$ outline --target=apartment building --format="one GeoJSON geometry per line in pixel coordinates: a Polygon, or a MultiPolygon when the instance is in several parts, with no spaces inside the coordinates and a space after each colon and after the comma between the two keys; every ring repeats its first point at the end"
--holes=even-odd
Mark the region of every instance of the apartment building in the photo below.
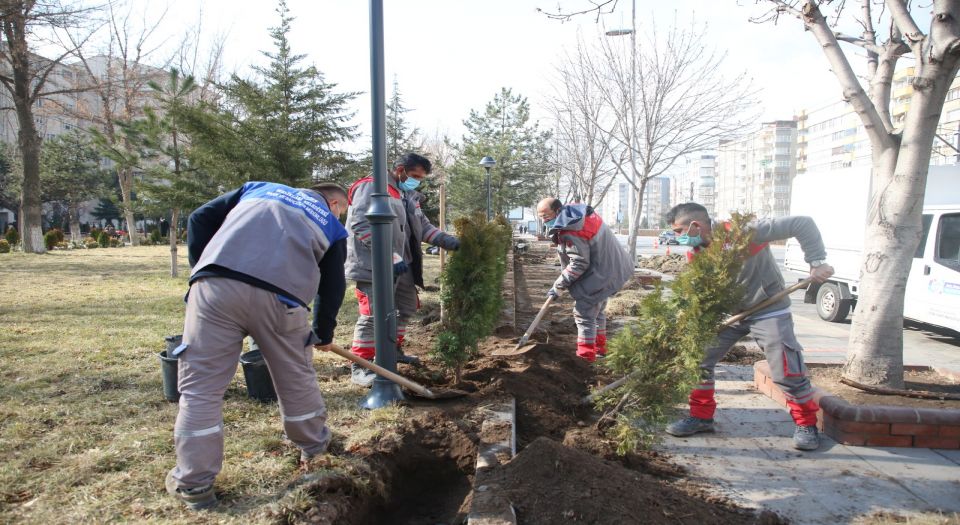
{"type": "Polygon", "coordinates": [[[674,181],[672,186],[670,203],[671,207],[684,202],[696,202],[706,207],[712,216],[715,212],[716,187],[715,183],[716,175],[716,155],[701,155],[697,157],[688,158],[684,170],[673,177],[674,181]]]}
{"type": "Polygon", "coordinates": [[[714,211],[717,218],[729,218],[731,212],[752,213],[760,217],[780,217],[788,215],[790,207],[790,193],[793,178],[796,174],[797,160],[797,120],[779,120],[761,124],[759,129],[740,138],[720,141],[716,162],[714,211]]]}

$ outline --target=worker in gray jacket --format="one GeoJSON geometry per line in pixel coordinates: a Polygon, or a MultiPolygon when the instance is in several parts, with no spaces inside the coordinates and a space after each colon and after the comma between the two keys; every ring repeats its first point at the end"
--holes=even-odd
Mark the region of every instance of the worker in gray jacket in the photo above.
{"type": "Polygon", "coordinates": [[[538,203],[537,212],[556,246],[562,265],[562,272],[548,294],[554,297],[558,296],[560,290],[566,289],[575,300],[574,317],[578,329],[577,356],[591,362],[606,355],[606,319],[604,311],[609,297],[617,293],[632,275],[634,267],[628,254],[618,241],[615,235],[591,207],[581,204],[564,205],[557,198],[545,198],[538,203]]]}
{"type": "MultiPolygon", "coordinates": [[[[416,358],[405,355],[402,348],[409,320],[420,306],[416,286],[424,286],[421,243],[425,242],[449,250],[456,250],[459,246],[458,239],[431,224],[419,205],[421,196],[416,189],[432,169],[431,162],[425,157],[408,152],[395,162],[393,171],[388,174],[388,188],[390,207],[395,216],[392,224],[394,284],[395,304],[399,314],[396,338],[398,363],[417,364],[416,358]]],[[[346,277],[356,281],[356,293],[359,309],[351,350],[353,354],[371,361],[375,356],[374,321],[372,314],[372,228],[366,217],[374,188],[373,177],[365,177],[355,182],[349,189],[347,227],[349,234],[347,248],[346,277]]],[[[355,384],[370,387],[376,374],[353,363],[351,379],[355,384]]]]}
{"type": "MultiPolygon", "coordinates": [[[[763,349],[775,382],[784,392],[791,415],[795,422],[794,447],[801,450],[816,450],[819,446],[819,436],[816,428],[818,407],[813,397],[813,390],[806,373],[801,346],[796,340],[790,307],[791,299],[786,297],[721,332],[714,345],[706,349],[701,368],[701,381],[690,394],[690,415],[669,425],[665,431],[675,436],[687,436],[700,432],[712,432],[716,402],[714,396],[714,368],[734,344],[747,335],[753,335],[763,349]]],[[[753,235],[750,255],[744,263],[738,280],[746,289],[741,311],[757,304],[785,289],[785,282],[767,243],[792,238],[797,239],[811,268],[810,277],[815,282],[824,283],[833,273],[833,268],[825,263],[826,253],[819,230],[811,218],[798,216],[757,220],[751,224],[753,235]]],[[[711,243],[712,224],[707,210],[696,202],[676,205],[666,216],[681,245],[692,246],[689,258],[711,243]]]]}
{"type": "Polygon", "coordinates": [[[181,345],[172,352],[178,357],[179,410],[174,427],[176,466],[167,474],[166,489],[193,510],[216,505],[213,483],[222,466],[224,449],[222,408],[224,392],[235,375],[244,337],[250,335],[259,342],[279,400],[279,408],[286,436],[301,449],[301,462],[325,451],[332,435],[325,423],[327,414],[312,362],[312,346],[330,344],[345,290],[346,230],[337,219],[346,209],[346,191],[331,182],[306,190],[265,182],[250,182],[205,204],[191,214],[188,223],[188,251],[192,269],[181,345]],[[309,326],[307,303],[316,297],[314,331],[309,326]]]}

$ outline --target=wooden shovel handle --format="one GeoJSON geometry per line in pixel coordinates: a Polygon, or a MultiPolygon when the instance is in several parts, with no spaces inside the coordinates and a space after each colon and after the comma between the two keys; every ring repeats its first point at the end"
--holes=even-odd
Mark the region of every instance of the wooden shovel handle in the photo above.
{"type": "Polygon", "coordinates": [[[341,348],[335,344],[332,343],[325,348],[317,344],[314,348],[328,350],[363,367],[368,369],[406,388],[415,392],[424,397],[432,399],[435,397],[432,391],[423,386],[386,369],[372,362],[357,356],[341,348]]]}
{"type": "Polygon", "coordinates": [[[812,279],[807,278],[781,291],[769,298],[743,311],[728,318],[721,323],[720,329],[722,330],[742,320],[752,314],[783,299],[791,293],[800,289],[808,287],[812,283],[812,279]]]}
{"type": "Polygon", "coordinates": [[[527,342],[535,330],[545,314],[554,298],[554,295],[549,295],[531,324],[520,340],[519,344],[517,346],[518,348],[527,342]]]}

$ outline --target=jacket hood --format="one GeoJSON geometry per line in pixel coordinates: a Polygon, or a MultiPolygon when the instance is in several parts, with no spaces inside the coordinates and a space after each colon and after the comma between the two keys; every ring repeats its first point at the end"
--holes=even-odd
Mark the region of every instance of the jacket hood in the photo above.
{"type": "Polygon", "coordinates": [[[584,204],[573,204],[563,206],[556,219],[556,221],[550,231],[558,230],[577,231],[582,230],[584,223],[584,217],[593,213],[593,208],[584,204]]]}

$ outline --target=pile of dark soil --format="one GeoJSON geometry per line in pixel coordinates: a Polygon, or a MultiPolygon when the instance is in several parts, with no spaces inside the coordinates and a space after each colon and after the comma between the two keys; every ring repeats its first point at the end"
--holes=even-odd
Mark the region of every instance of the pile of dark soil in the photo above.
{"type": "Polygon", "coordinates": [[[732,347],[720,362],[741,365],[751,365],[766,358],[761,348],[755,342],[751,342],[747,344],[738,344],[732,347]]]}
{"type": "Polygon", "coordinates": [[[686,266],[686,259],[685,255],[679,254],[672,254],[670,255],[659,255],[648,257],[641,257],[638,263],[639,267],[658,271],[665,274],[679,274],[686,266]]]}
{"type": "MultiPolygon", "coordinates": [[[[921,408],[960,409],[960,400],[921,399],[894,395],[876,395],[844,384],[839,382],[842,375],[842,366],[812,366],[808,368],[808,374],[815,385],[836,395],[853,405],[888,405],[921,408]]],[[[904,371],[905,389],[956,394],[960,394],[960,384],[931,370],[918,371],[913,369],[904,371]]]]}
{"type": "Polygon", "coordinates": [[[518,522],[528,525],[544,525],[570,522],[599,524],[603,523],[688,524],[782,523],[774,514],[757,515],[682,483],[671,483],[644,473],[624,468],[620,465],[565,446],[546,438],[537,438],[511,461],[484,474],[484,483],[493,490],[501,491],[512,503],[517,511],[518,522]]]}

